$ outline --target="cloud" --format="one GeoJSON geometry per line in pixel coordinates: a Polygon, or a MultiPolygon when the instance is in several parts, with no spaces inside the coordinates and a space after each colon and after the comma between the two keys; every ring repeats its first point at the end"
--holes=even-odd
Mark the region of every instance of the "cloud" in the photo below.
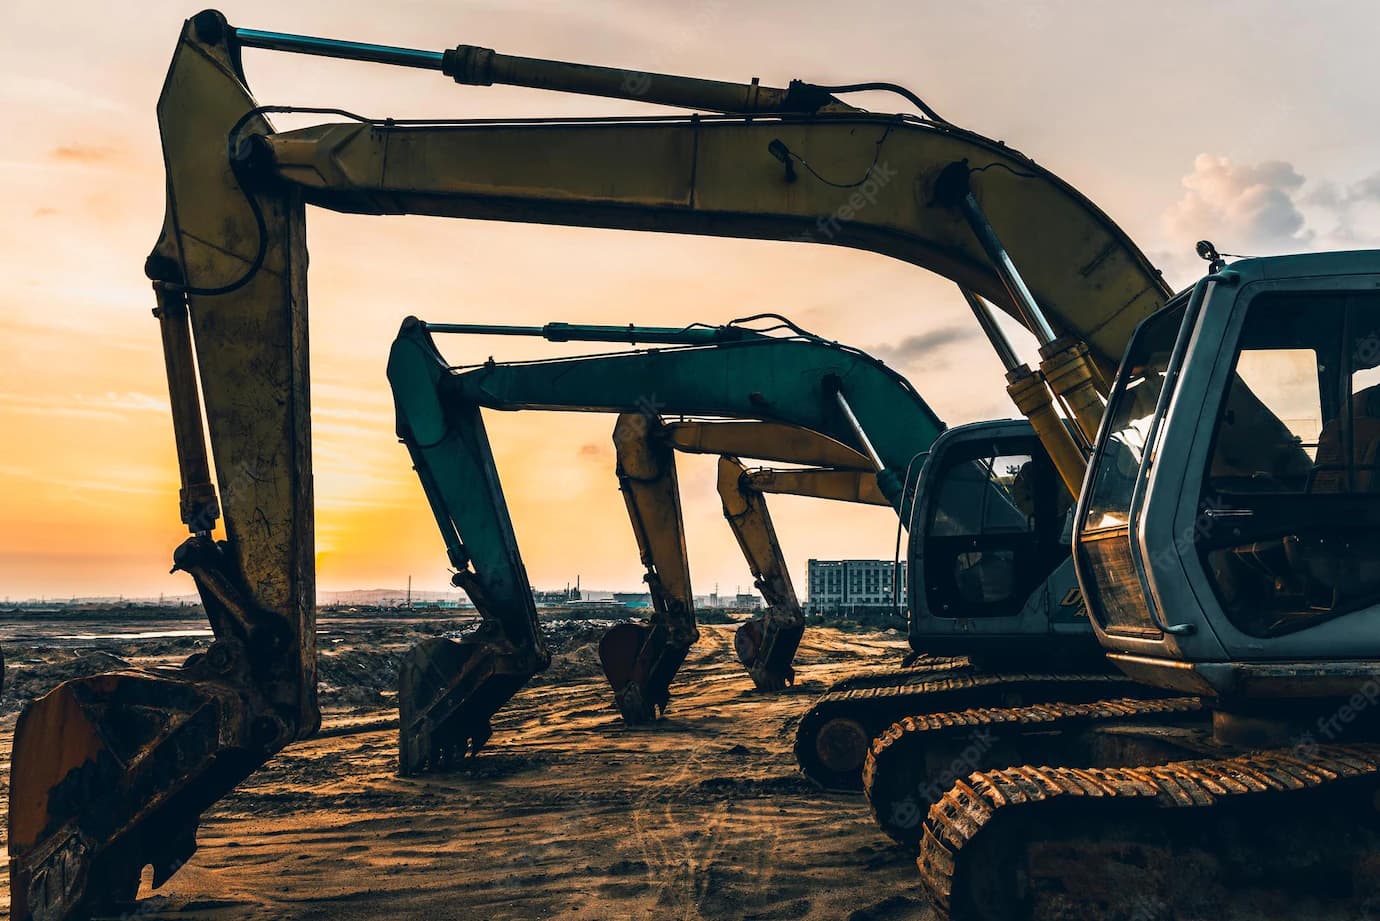
{"type": "Polygon", "coordinates": [[[31,216],[37,218],[53,216],[59,213],[58,209],[44,206],[46,207],[40,207],[34,210],[31,216]]]}
{"type": "Polygon", "coordinates": [[[865,350],[894,368],[905,368],[927,357],[932,353],[951,345],[979,337],[979,330],[972,326],[951,325],[939,328],[928,332],[907,337],[897,343],[874,344],[865,350]]]}
{"type": "Polygon", "coordinates": [[[1210,238],[1226,251],[1256,254],[1302,249],[1311,244],[1315,236],[1300,208],[1300,193],[1306,180],[1291,164],[1283,161],[1268,161],[1252,164],[1238,164],[1224,156],[1198,154],[1192,172],[1182,178],[1185,195],[1164,213],[1165,231],[1170,238],[1184,243],[1210,238]]]}
{"type": "Polygon", "coordinates": [[[1291,163],[1276,160],[1239,164],[1224,156],[1201,154],[1195,159],[1193,170],[1181,180],[1185,194],[1162,213],[1163,245],[1152,248],[1151,255],[1171,280],[1184,284],[1202,273],[1204,266],[1193,253],[1197,240],[1209,239],[1224,253],[1248,256],[1372,247],[1380,245],[1380,172],[1349,182],[1310,179],[1291,163]]]}
{"type": "Polygon", "coordinates": [[[1305,203],[1319,210],[1329,217],[1334,224],[1326,233],[1340,245],[1352,245],[1375,246],[1375,233],[1367,233],[1364,227],[1368,225],[1367,212],[1373,212],[1380,203],[1380,171],[1348,185],[1325,181],[1317,184],[1304,198],[1305,203]]]}
{"type": "Polygon", "coordinates": [[[61,163],[90,166],[103,165],[118,159],[119,151],[115,148],[107,146],[76,143],[77,144],[59,145],[48,152],[49,159],[61,163]]]}

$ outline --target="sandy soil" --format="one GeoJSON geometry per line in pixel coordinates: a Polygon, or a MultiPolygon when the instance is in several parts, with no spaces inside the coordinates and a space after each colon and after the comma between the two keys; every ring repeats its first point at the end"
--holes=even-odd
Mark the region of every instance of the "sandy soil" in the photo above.
{"type": "MultiPolygon", "coordinates": [[[[887,845],[858,797],[822,794],[797,775],[791,748],[796,721],[828,683],[860,671],[896,665],[905,648],[901,637],[811,630],[799,653],[799,686],[783,697],[757,694],[731,654],[731,627],[708,626],[684,667],[668,718],[650,729],[623,728],[613,708],[594,653],[599,625],[558,626],[554,667],[498,714],[492,743],[468,771],[407,780],[394,776],[396,730],[378,729],[316,739],[293,746],[205,816],[194,860],[142,904],[138,917],[190,919],[539,919],[930,919],[911,857],[887,845]]],[[[323,694],[329,727],[389,718],[397,655],[425,626],[340,630],[322,639],[323,694]]],[[[205,640],[183,637],[104,649],[13,649],[0,747],[7,755],[18,699],[111,653],[140,663],[181,658],[205,640]]]]}

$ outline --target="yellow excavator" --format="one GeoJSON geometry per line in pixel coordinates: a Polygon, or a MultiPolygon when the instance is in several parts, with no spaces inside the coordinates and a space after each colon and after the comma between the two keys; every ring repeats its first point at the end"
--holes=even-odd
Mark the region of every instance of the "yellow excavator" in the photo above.
{"type": "MultiPolygon", "coordinates": [[[[216,639],[209,650],[176,670],[124,670],[65,683],[25,709],[16,730],[11,772],[9,836],[13,917],[71,918],[133,898],[143,866],[159,885],[193,853],[199,814],[285,745],[316,731],[315,608],[305,230],[306,204],[360,214],[412,213],[806,241],[871,249],[937,271],[1048,336],[1044,373],[1011,362],[1010,384],[1046,442],[1065,483],[1081,481],[1082,454],[1054,411],[1047,376],[1070,402],[1109,375],[1131,330],[1166,298],[1159,276],[1119,229],[1074,189],[1016,151],[935,118],[873,114],[840,101],[849,88],[709,81],[511,57],[473,46],[426,52],[236,28],[211,10],[184,23],[158,105],[168,195],[164,229],[145,268],[155,285],[181,473],[180,514],[192,535],[173,558],[196,582],[216,639]],[[240,55],[249,46],[435,70],[472,86],[501,82],[681,106],[717,115],[583,120],[407,121],[314,110],[326,124],[276,132],[268,117],[297,107],[260,105],[247,88],[240,55]],[[935,195],[937,180],[961,168],[984,200],[970,215],[1002,228],[1002,243],[1023,258],[1022,282],[1045,310],[1036,317],[1011,291],[965,213],[935,195]],[[223,514],[224,540],[212,535],[223,514]]],[[[533,617],[525,609],[495,623],[480,640],[489,646],[446,677],[464,718],[476,730],[546,659],[533,617]]],[[[844,391],[828,433],[858,450],[889,438],[886,424],[861,437],[844,391]]],[[[896,504],[905,470],[878,469],[878,482],[896,504]]],[[[485,571],[507,572],[512,562],[501,558],[485,571]]],[[[997,329],[974,297],[983,328],[997,329]]]]}
{"type": "Polygon", "coordinates": [[[734,650],[759,690],[778,691],[795,683],[791,663],[804,628],[804,615],[789,574],[765,498],[769,492],[890,507],[866,456],[839,442],[804,429],[769,422],[688,420],[664,422],[648,412],[620,414],[614,432],[620,487],[627,504],[649,584],[671,597],[665,603],[694,608],[678,493],[674,490],[675,471],[673,453],[718,454],[717,488],[723,512],[766,605],[765,612],[754,616],[735,631],[734,650]],[[803,466],[746,468],[741,457],[803,466]],[[665,574],[676,574],[674,587],[665,574]],[[671,489],[659,488],[669,480],[671,489]]]}
{"type": "MultiPolygon", "coordinates": [[[[1273,878],[1297,878],[1299,865],[1343,868],[1359,891],[1347,834],[1364,831],[1380,757],[1369,693],[1380,675],[1370,411],[1380,257],[1372,253],[1293,257],[1222,265],[1172,303],[1160,276],[1122,232],[1078,192],[1017,151],[949,124],[901,87],[736,84],[513,57],[468,45],[436,53],[237,28],[210,11],[185,23],[159,104],[169,203],[163,234],[147,265],[158,301],[183,483],[181,514],[193,535],[174,555],[200,589],[216,643],[181,669],[120,671],[65,683],[25,709],[15,734],[9,818],[13,917],[76,918],[132,898],[145,865],[159,885],[193,853],[200,813],[285,745],[316,730],[305,204],[363,214],[410,213],[815,242],[871,249],[954,279],[1007,369],[1008,387],[1066,488],[1079,495],[1074,558],[1093,628],[1115,665],[1143,685],[1192,695],[1175,711],[1130,698],[1031,708],[959,710],[899,728],[945,752],[959,726],[1000,727],[991,768],[953,781],[923,814],[921,868],[926,889],[954,918],[1019,918],[1043,892],[1029,887],[1052,835],[1096,839],[1090,861],[1146,848],[1171,857],[1208,835],[1270,865],[1273,878]],[[466,85],[502,83],[675,105],[712,115],[593,120],[403,121],[312,109],[334,122],[275,132],[267,116],[300,108],[260,106],[247,90],[239,54],[247,46],[436,70],[466,85]],[[861,88],[900,91],[925,117],[870,114],[838,98],[861,88]],[[1013,314],[1041,343],[1040,369],[1019,363],[986,305],[1013,314]],[[1274,865],[1291,853],[1270,822],[1310,845],[1284,872],[1274,865]],[[1316,374],[1280,373],[1311,350],[1316,374]],[[218,476],[212,485],[203,412],[218,476]],[[223,511],[225,540],[211,538],[223,511]]],[[[503,610],[449,665],[435,727],[472,746],[493,714],[545,661],[534,610],[503,610]]],[[[432,407],[411,405],[409,450],[445,450],[457,411],[478,413],[484,379],[426,365],[426,325],[414,321],[392,353],[417,393],[440,392],[432,407]]],[[[816,430],[870,456],[891,504],[900,510],[907,474],[880,460],[897,423],[858,419],[849,376],[834,376],[832,416],[816,430]]],[[[475,600],[522,566],[518,558],[474,558],[448,537],[452,559],[475,600]]],[[[1173,860],[1159,859],[1144,878],[1176,883],[1173,860]]],[[[634,668],[664,666],[648,635],[634,668]]],[[[1063,888],[1096,886],[1086,869],[1063,888]]],[[[819,400],[814,390],[773,409],[819,400]]],[[[489,523],[511,537],[505,514],[489,523]]]]}

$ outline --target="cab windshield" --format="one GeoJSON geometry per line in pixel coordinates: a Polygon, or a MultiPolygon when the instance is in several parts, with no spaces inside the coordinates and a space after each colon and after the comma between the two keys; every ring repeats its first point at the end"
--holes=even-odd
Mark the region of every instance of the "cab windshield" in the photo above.
{"type": "Polygon", "coordinates": [[[1147,442],[1177,336],[1187,308],[1185,302],[1161,311],[1144,322],[1133,337],[1123,364],[1124,387],[1118,391],[1108,411],[1110,419],[1106,435],[1090,486],[1084,530],[1125,527],[1129,524],[1131,500],[1137,477],[1148,446],[1147,442]]]}

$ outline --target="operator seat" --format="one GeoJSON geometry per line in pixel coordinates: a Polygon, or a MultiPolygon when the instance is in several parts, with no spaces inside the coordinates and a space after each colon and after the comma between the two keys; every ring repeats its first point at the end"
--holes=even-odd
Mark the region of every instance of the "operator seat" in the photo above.
{"type": "MultiPolygon", "coordinates": [[[[1358,534],[1352,529],[1343,530],[1347,521],[1337,520],[1337,529],[1284,537],[1284,548],[1291,570],[1301,576],[1308,609],[1317,614],[1346,608],[1359,599],[1373,594],[1380,583],[1380,538],[1369,534],[1358,534]]],[[[1324,494],[1348,493],[1380,493],[1380,419],[1380,384],[1355,392],[1352,398],[1352,455],[1350,464],[1345,455],[1341,417],[1330,420],[1320,434],[1312,485],[1312,492],[1324,494]],[[1354,479],[1349,481],[1347,467],[1351,468],[1354,479]]]]}
{"type": "Polygon", "coordinates": [[[1380,456],[1380,383],[1354,393],[1352,400],[1352,436],[1353,448],[1351,462],[1355,467],[1355,488],[1348,488],[1347,470],[1327,469],[1347,465],[1348,460],[1345,456],[1340,416],[1331,420],[1324,426],[1320,435],[1315,468],[1313,484],[1313,492],[1380,492],[1380,473],[1375,467],[1380,456]]]}

